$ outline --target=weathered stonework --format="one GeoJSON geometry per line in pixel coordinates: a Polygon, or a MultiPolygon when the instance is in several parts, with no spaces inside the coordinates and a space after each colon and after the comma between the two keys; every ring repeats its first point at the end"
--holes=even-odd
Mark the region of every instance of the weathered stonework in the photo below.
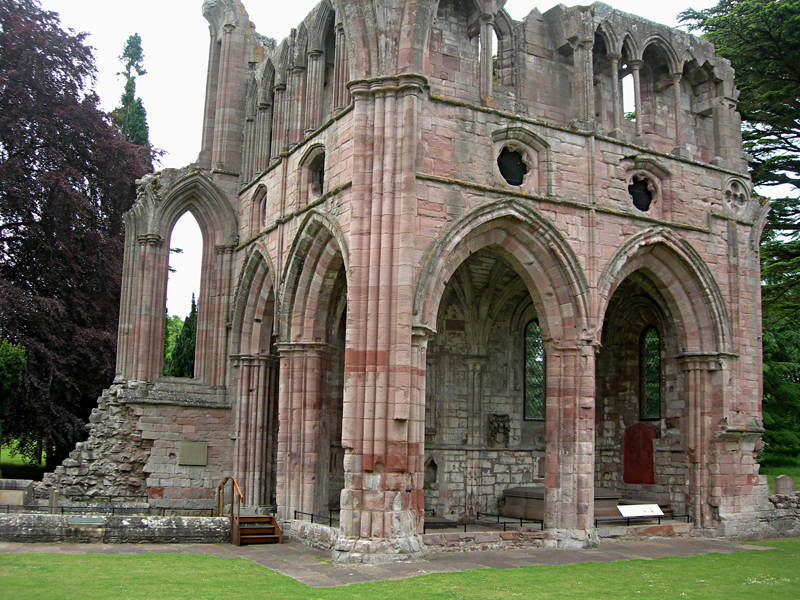
{"type": "Polygon", "coordinates": [[[224,543],[230,540],[230,519],[214,517],[157,517],[78,515],[11,514],[0,516],[0,541],[30,543],[34,542],[45,543],[193,543],[199,544],[224,543]]]}
{"type": "MultiPolygon", "coordinates": [[[[695,532],[713,535],[767,535],[775,513],[754,456],[762,432],[759,241],[767,211],[750,192],[731,66],[700,39],[601,5],[532,11],[521,23],[510,19],[501,0],[323,0],[281,44],[257,35],[240,0],[206,0],[202,9],[212,28],[202,145],[196,164],[144,178],[137,202],[128,215],[116,384],[101,400],[91,437],[45,486],[147,491],[150,501],[208,507],[222,475],[235,474],[250,508],[273,509],[286,524],[299,512],[339,516],[338,537],[328,536],[334,559],[345,562],[403,560],[423,555],[424,510],[461,522],[496,510],[506,488],[532,484],[544,486],[544,544],[563,548],[595,545],[594,488],[670,505],[675,514],[688,514],[695,532]],[[196,217],[204,239],[194,379],[180,381],[161,376],[169,236],[176,220],[188,210],[196,217]],[[178,447],[208,445],[207,465],[179,465],[178,447]],[[635,110],[625,113],[625,78],[632,80],[635,110]]],[[[317,527],[297,526],[319,542],[317,527]]],[[[475,538],[470,548],[496,543],[475,538]]]]}

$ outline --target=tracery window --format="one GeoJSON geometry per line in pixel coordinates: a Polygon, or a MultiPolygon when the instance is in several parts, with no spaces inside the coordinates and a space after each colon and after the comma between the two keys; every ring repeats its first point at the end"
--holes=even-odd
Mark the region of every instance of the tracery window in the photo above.
{"type": "Polygon", "coordinates": [[[661,356],[660,335],[655,327],[649,326],[643,331],[640,342],[640,369],[641,373],[640,394],[640,413],[643,420],[660,419],[661,389],[661,356]]]}
{"type": "Polygon", "coordinates": [[[545,395],[546,383],[545,370],[545,356],[540,327],[537,320],[531,320],[525,328],[524,355],[525,362],[524,375],[524,412],[523,416],[525,420],[545,420],[545,395]]]}

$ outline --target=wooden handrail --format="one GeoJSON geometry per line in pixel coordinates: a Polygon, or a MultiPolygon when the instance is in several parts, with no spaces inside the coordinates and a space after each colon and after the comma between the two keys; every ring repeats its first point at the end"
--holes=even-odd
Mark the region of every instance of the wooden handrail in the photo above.
{"type": "Polygon", "coordinates": [[[218,516],[224,516],[224,488],[227,482],[231,481],[231,497],[230,502],[231,506],[230,517],[230,536],[232,544],[236,544],[236,538],[238,527],[238,521],[240,517],[241,504],[243,500],[243,496],[236,480],[233,476],[226,476],[218,487],[217,492],[218,504],[217,509],[218,516]],[[234,490],[236,493],[236,514],[234,518],[234,490]]]}

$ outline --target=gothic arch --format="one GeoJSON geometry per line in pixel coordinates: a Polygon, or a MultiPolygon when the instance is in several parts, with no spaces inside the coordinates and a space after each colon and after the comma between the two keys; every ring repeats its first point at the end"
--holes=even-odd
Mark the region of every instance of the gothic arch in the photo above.
{"type": "Polygon", "coordinates": [[[284,342],[307,341],[326,341],[327,335],[326,325],[329,303],[335,300],[331,297],[342,267],[346,275],[349,271],[349,257],[344,235],[338,223],[329,216],[319,211],[311,211],[302,224],[291,248],[284,273],[280,304],[279,338],[284,342]]]}
{"type": "Polygon", "coordinates": [[[730,352],[732,337],[730,321],[723,296],[710,270],[690,244],[666,228],[656,227],[644,231],[628,239],[614,254],[603,269],[598,282],[598,333],[601,329],[608,303],[618,285],[629,275],[637,271],[642,271],[657,284],[669,307],[670,313],[675,320],[675,327],[684,352],[730,352]]]}
{"type": "Polygon", "coordinates": [[[577,256],[558,230],[548,221],[531,208],[515,199],[488,203],[468,213],[449,227],[433,242],[422,267],[416,288],[413,311],[416,322],[425,325],[435,324],[439,305],[446,285],[455,271],[469,255],[484,247],[493,247],[507,257],[519,272],[532,297],[538,314],[542,315],[543,335],[559,342],[575,342],[586,327],[588,312],[588,286],[577,256]]]}
{"type": "Polygon", "coordinates": [[[318,4],[310,24],[308,38],[308,50],[324,50],[325,46],[325,38],[330,26],[330,21],[335,19],[335,10],[329,0],[324,0],[318,4]]]}
{"type": "Polygon", "coordinates": [[[148,232],[156,233],[166,239],[175,223],[186,211],[191,212],[203,233],[204,243],[213,247],[217,245],[235,245],[238,240],[238,228],[237,217],[227,197],[214,182],[203,173],[194,172],[184,178],[178,179],[155,206],[150,218],[148,232]]]}
{"type": "Polygon", "coordinates": [[[261,348],[256,347],[259,342],[261,328],[272,328],[272,323],[261,323],[270,294],[274,294],[275,286],[275,266],[266,248],[260,240],[251,247],[245,259],[234,293],[230,318],[232,323],[230,346],[230,354],[235,355],[257,353],[261,348]]]}
{"type": "Polygon", "coordinates": [[[680,71],[681,62],[674,48],[669,42],[659,35],[654,35],[644,40],[641,46],[641,54],[637,57],[642,60],[649,46],[655,46],[664,54],[667,59],[671,73],[676,73],[680,71]]]}

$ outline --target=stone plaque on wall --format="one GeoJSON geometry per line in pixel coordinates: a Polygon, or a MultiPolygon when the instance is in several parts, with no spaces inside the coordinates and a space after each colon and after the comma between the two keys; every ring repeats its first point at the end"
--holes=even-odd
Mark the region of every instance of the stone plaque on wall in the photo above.
{"type": "Polygon", "coordinates": [[[639,423],[625,430],[624,435],[624,469],[623,478],[625,483],[636,484],[655,484],[654,471],[653,440],[658,436],[655,428],[639,423]]]}
{"type": "Polygon", "coordinates": [[[178,445],[178,464],[186,466],[207,466],[207,442],[191,442],[181,441],[178,445]]]}

